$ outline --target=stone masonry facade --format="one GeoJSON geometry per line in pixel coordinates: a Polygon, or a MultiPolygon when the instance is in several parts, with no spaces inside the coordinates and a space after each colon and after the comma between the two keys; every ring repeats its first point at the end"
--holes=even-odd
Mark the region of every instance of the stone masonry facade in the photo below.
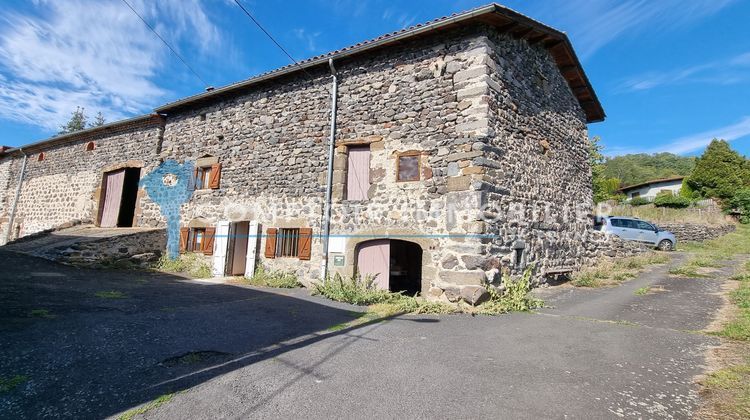
{"type": "MultiPolygon", "coordinates": [[[[445,293],[495,280],[488,272],[520,273],[531,266],[537,280],[579,268],[592,253],[590,242],[592,194],[588,161],[587,116],[546,46],[500,32],[491,24],[473,23],[402,41],[398,46],[342,58],[335,63],[338,81],[336,142],[333,169],[331,232],[334,236],[328,258],[329,272],[351,275],[355,272],[358,245],[377,238],[400,238],[418,245],[422,251],[420,292],[434,298],[447,299],[445,293]],[[353,147],[369,149],[369,187],[366,200],[347,200],[347,158],[353,147]],[[397,183],[398,157],[406,154],[418,157],[419,180],[397,183]],[[333,256],[344,262],[334,266],[333,256]]],[[[16,238],[77,219],[96,222],[103,173],[117,167],[138,167],[142,177],[164,161],[197,162],[207,159],[222,165],[219,188],[197,189],[180,208],[180,226],[214,226],[221,221],[256,221],[262,234],[269,228],[309,228],[313,232],[310,259],[265,257],[265,235],[258,239],[257,263],[271,269],[295,272],[307,286],[320,278],[320,267],[325,260],[322,245],[332,81],[328,67],[317,66],[266,80],[190,104],[172,107],[164,116],[152,116],[123,128],[39,148],[30,155],[14,226],[6,226],[21,162],[20,152],[0,157],[0,223],[16,238]],[[83,150],[91,140],[97,145],[92,152],[83,150]]],[[[134,226],[165,227],[158,204],[139,190],[134,226]]]]}

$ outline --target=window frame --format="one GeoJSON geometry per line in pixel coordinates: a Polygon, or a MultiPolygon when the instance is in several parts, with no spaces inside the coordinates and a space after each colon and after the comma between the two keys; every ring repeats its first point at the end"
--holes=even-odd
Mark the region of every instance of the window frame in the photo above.
{"type": "Polygon", "coordinates": [[[396,160],[396,183],[413,182],[417,182],[422,180],[421,170],[422,172],[421,154],[423,154],[419,151],[407,151],[398,154],[396,160]],[[417,164],[416,175],[416,179],[400,179],[401,167],[401,158],[415,158],[417,164]]]}
{"type": "Polygon", "coordinates": [[[188,233],[188,241],[187,243],[186,252],[205,252],[203,247],[206,239],[206,227],[190,227],[188,233]],[[196,233],[200,233],[200,242],[196,241],[196,233]]]}
{"type": "Polygon", "coordinates": [[[300,228],[277,228],[275,258],[299,258],[299,252],[300,228]]]}
{"type": "Polygon", "coordinates": [[[212,189],[209,187],[210,181],[211,173],[213,169],[213,165],[202,166],[196,167],[195,172],[195,181],[194,190],[205,190],[212,189]]]}

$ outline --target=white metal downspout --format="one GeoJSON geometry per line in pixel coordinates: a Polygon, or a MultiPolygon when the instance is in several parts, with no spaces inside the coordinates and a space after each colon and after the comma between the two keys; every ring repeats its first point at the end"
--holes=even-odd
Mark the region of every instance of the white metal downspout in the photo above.
{"type": "Polygon", "coordinates": [[[326,194],[326,200],[324,213],[323,236],[323,258],[321,264],[321,278],[324,279],[328,276],[328,254],[330,235],[330,225],[332,201],[332,189],[333,165],[335,146],[336,121],[337,111],[337,74],[332,58],[328,62],[332,78],[331,101],[331,112],[328,161],[327,171],[326,194]]]}
{"type": "Polygon", "coordinates": [[[12,209],[9,218],[8,225],[5,237],[5,243],[7,244],[10,240],[10,236],[13,229],[13,225],[21,190],[27,164],[28,155],[23,151],[20,147],[19,150],[24,156],[21,170],[19,176],[17,185],[12,209]]]}

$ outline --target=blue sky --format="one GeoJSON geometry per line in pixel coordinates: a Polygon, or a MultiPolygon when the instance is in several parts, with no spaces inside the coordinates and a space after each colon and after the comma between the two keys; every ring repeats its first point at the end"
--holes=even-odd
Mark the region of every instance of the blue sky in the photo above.
{"type": "MultiPolygon", "coordinates": [[[[750,0],[514,0],[501,3],[568,33],[607,113],[607,121],[589,125],[590,134],[601,136],[607,154],[668,151],[688,155],[699,154],[712,137],[726,137],[741,154],[750,155],[750,20],[750,0]]],[[[0,25],[0,144],[16,146],[50,137],[77,106],[83,106],[91,117],[100,110],[109,121],[150,112],[156,106],[203,90],[205,86],[143,25],[121,0],[12,0],[4,2],[0,25]]],[[[288,64],[288,58],[269,41],[231,0],[128,0],[211,86],[221,86],[288,64]]],[[[317,55],[411,25],[488,3],[484,1],[457,0],[405,1],[366,0],[241,1],[297,60],[317,55]]]]}

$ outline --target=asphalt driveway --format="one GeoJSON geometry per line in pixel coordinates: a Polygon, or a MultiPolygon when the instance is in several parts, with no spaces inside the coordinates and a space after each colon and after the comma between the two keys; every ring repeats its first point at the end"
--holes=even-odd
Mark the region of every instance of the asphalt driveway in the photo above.
{"type": "Polygon", "coordinates": [[[0,278],[0,376],[23,375],[25,382],[0,395],[0,418],[78,417],[99,418],[117,415],[169,393],[178,392],[170,401],[140,415],[147,418],[592,418],[689,418],[698,402],[694,377],[702,372],[705,350],[719,341],[694,331],[704,329],[722,303],[719,280],[669,278],[664,265],[616,288],[592,290],[558,287],[539,292],[551,307],[536,314],[512,314],[498,317],[470,316],[403,316],[342,330],[338,326],[357,317],[357,308],[310,297],[305,290],[280,291],[201,283],[163,274],[73,269],[33,258],[0,251],[0,259],[10,262],[0,278]],[[634,291],[645,285],[657,285],[660,292],[639,296],[634,291]]]}

